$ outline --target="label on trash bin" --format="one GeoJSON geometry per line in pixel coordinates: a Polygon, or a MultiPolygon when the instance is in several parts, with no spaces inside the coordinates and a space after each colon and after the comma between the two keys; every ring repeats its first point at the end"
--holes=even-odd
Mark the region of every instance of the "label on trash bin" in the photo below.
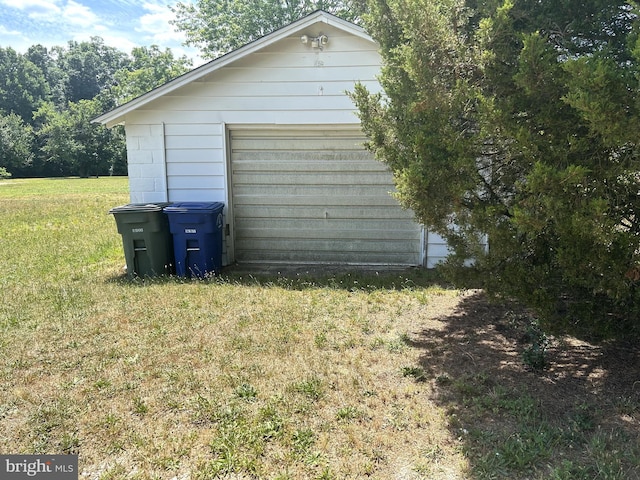
{"type": "Polygon", "coordinates": [[[185,229],[184,233],[187,234],[196,234],[197,232],[197,230],[195,229],[185,229]]]}
{"type": "Polygon", "coordinates": [[[142,233],[144,232],[144,228],[132,228],[132,233],[142,233]]]}

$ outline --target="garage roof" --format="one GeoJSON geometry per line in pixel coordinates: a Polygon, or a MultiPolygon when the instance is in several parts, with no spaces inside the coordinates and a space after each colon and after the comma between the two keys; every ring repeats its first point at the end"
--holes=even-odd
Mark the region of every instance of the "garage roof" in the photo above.
{"type": "Polygon", "coordinates": [[[340,29],[361,38],[374,42],[372,38],[360,27],[352,23],[337,17],[325,11],[319,10],[271,33],[213,60],[146,93],[92,120],[96,123],[101,123],[109,127],[124,123],[127,114],[156,99],[203,77],[233,62],[307,28],[317,23],[324,23],[340,29]]]}

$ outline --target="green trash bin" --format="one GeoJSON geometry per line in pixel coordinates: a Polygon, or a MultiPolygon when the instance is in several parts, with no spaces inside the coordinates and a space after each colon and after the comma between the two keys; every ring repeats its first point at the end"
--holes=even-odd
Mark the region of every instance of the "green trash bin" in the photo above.
{"type": "Polygon", "coordinates": [[[171,203],[159,203],[137,204],[133,203],[112,208],[109,213],[114,215],[118,231],[122,237],[128,277],[155,276],[174,273],[173,248],[173,239],[169,227],[168,219],[162,209],[171,203]]]}

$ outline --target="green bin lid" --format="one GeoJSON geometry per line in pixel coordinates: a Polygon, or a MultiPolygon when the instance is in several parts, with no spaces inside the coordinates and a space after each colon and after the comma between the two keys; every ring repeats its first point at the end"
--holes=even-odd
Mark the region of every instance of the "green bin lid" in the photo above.
{"type": "Polygon", "coordinates": [[[163,202],[161,203],[136,203],[128,204],[112,208],[112,209],[108,212],[112,214],[117,213],[130,213],[153,212],[157,212],[162,211],[164,207],[172,204],[168,202],[163,202]]]}

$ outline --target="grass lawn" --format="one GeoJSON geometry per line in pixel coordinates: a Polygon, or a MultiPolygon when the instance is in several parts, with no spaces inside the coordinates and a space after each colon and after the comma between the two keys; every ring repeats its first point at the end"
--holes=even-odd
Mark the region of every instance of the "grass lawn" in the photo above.
{"type": "Polygon", "coordinates": [[[0,453],[78,453],[81,479],[208,479],[212,478],[319,479],[640,479],[640,347],[636,345],[592,345],[569,338],[549,338],[545,370],[532,370],[523,354],[531,351],[530,319],[516,308],[489,304],[480,291],[458,291],[438,285],[432,274],[419,270],[363,274],[301,275],[269,277],[225,272],[218,278],[194,281],[174,278],[128,280],[122,273],[124,259],[120,237],[108,209],[129,201],[125,178],[8,180],[0,182],[0,291],[0,453]]]}

